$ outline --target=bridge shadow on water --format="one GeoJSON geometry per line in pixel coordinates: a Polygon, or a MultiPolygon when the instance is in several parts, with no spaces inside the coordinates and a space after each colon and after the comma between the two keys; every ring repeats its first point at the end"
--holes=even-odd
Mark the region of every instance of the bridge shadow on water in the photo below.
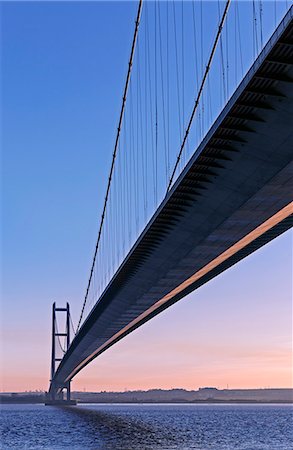
{"type": "Polygon", "coordinates": [[[292,442],[292,431],[290,410],[287,406],[273,405],[213,405],[137,404],[133,405],[127,404],[89,404],[81,406],[62,408],[63,418],[59,417],[63,424],[67,423],[66,431],[70,444],[70,450],[97,450],[116,449],[131,450],[194,449],[229,450],[235,448],[240,450],[251,449],[258,449],[269,450],[274,449],[287,450],[292,442]]]}
{"type": "Polygon", "coordinates": [[[154,420],[154,416],[148,411],[142,409],[138,412],[130,407],[124,406],[120,407],[108,405],[106,406],[107,410],[103,410],[96,406],[88,406],[81,407],[64,407],[61,409],[76,420],[78,420],[80,428],[87,434],[87,440],[91,440],[90,449],[137,449],[178,448],[178,442],[176,438],[176,431],[170,427],[162,426],[158,416],[158,420],[154,420]]]}

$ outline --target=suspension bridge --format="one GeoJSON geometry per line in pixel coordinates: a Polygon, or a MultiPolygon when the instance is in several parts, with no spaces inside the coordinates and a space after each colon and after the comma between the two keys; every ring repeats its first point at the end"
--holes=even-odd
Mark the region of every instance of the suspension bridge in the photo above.
{"type": "Polygon", "coordinates": [[[292,210],[293,88],[293,10],[286,2],[234,2],[138,2],[132,42],[111,164],[95,250],[77,327],[70,342],[70,331],[73,326],[67,304],[66,308],[53,307],[51,376],[48,403],[62,401],[64,388],[70,404],[70,382],[75,375],[95,358],[128,334],[162,311],[284,232],[292,226],[292,210]],[[56,317],[58,312],[66,312],[66,331],[58,332],[56,317]],[[63,350],[58,358],[57,345],[63,350]]]}

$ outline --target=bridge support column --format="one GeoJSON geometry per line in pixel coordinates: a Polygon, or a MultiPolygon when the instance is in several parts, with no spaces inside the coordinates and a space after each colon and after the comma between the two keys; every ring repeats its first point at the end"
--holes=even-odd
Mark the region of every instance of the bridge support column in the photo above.
{"type": "Polygon", "coordinates": [[[60,362],[63,358],[56,358],[56,338],[65,337],[66,351],[67,351],[70,345],[70,316],[69,303],[66,304],[66,308],[57,308],[54,301],[52,309],[52,343],[51,366],[51,384],[45,405],[75,405],[76,401],[71,399],[70,380],[63,386],[58,385],[55,380],[56,367],[56,363],[60,362]],[[59,332],[57,327],[56,312],[66,312],[66,328],[64,333],[59,332]],[[63,389],[66,389],[66,399],[64,399],[63,394],[63,389]]]}
{"type": "Polygon", "coordinates": [[[71,400],[71,393],[70,380],[67,384],[66,389],[66,399],[69,403],[71,400]]]}

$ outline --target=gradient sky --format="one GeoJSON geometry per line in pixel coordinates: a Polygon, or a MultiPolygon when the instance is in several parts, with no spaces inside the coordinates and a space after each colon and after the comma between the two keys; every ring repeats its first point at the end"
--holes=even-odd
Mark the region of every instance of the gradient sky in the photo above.
{"type": "MultiPolygon", "coordinates": [[[[1,390],[14,391],[48,388],[51,344],[51,305],[54,300],[61,306],[69,300],[75,324],[80,311],[94,246],[112,151],[137,3],[108,2],[72,3],[1,3],[2,37],[2,172],[2,256],[1,345],[1,390]]],[[[292,382],[292,271],[291,236],[288,232],[144,325],[103,354],[80,373],[73,382],[73,389],[108,390],[183,387],[191,389],[207,385],[222,387],[289,387],[292,382]]]]}

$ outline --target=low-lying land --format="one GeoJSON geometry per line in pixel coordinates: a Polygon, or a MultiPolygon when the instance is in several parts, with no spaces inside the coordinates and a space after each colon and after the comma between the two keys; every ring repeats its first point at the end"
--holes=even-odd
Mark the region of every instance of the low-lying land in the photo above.
{"type": "MultiPolygon", "coordinates": [[[[79,403],[293,403],[293,389],[288,388],[252,389],[220,389],[207,387],[197,390],[173,389],[169,390],[155,389],[144,391],[106,392],[72,392],[71,397],[79,403]]],[[[46,392],[26,392],[24,393],[0,393],[0,403],[45,403],[46,392]]]]}

